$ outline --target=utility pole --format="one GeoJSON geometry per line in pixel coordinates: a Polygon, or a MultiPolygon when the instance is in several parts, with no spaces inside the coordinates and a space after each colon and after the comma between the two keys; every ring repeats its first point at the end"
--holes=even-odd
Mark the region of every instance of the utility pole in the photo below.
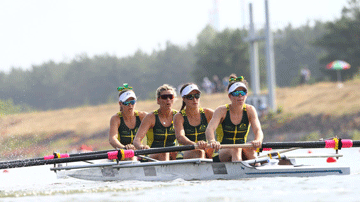
{"type": "Polygon", "coordinates": [[[275,92],[276,84],[275,72],[274,53],[273,40],[273,36],[271,32],[270,26],[269,11],[268,0],[265,0],[265,5],[266,23],[266,27],[265,31],[266,37],[266,51],[267,71],[267,76],[269,95],[269,106],[274,112],[276,109],[276,96],[275,92]]]}
{"type": "Polygon", "coordinates": [[[250,58],[251,83],[251,88],[253,92],[253,95],[248,97],[248,101],[252,104],[258,109],[261,103],[267,103],[270,109],[274,111],[276,110],[276,97],[275,92],[276,88],[275,69],[274,57],[273,38],[270,27],[269,13],[268,8],[268,0],[265,0],[265,12],[266,16],[265,36],[258,36],[256,35],[253,21],[252,4],[249,4],[250,24],[249,36],[244,40],[249,42],[250,58]],[[258,64],[258,50],[257,41],[261,40],[265,40],[266,44],[266,66],[267,78],[268,96],[260,95],[259,67],[258,64]]]}

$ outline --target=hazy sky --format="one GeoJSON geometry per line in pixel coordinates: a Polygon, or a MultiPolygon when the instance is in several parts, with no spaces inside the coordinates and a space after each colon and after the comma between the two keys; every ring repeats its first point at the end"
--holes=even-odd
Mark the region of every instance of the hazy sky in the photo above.
{"type": "MultiPolygon", "coordinates": [[[[164,49],[166,40],[178,45],[185,45],[189,42],[195,44],[197,35],[210,21],[210,12],[213,8],[214,0],[107,0],[103,1],[97,0],[63,0],[59,1],[47,0],[0,0],[0,71],[9,72],[12,67],[30,69],[32,65],[39,65],[50,60],[57,62],[71,60],[77,55],[85,53],[90,57],[107,53],[121,57],[131,55],[138,49],[150,53],[154,50],[164,49]]],[[[331,21],[340,17],[342,8],[347,5],[347,0],[269,0],[271,29],[282,28],[290,23],[295,27],[303,25],[308,21],[313,22],[314,20],[331,21]]],[[[263,27],[265,22],[264,5],[264,0],[218,0],[219,19],[220,29],[242,27],[248,24],[248,13],[249,3],[253,4],[254,20],[258,29],[263,27]]]]}

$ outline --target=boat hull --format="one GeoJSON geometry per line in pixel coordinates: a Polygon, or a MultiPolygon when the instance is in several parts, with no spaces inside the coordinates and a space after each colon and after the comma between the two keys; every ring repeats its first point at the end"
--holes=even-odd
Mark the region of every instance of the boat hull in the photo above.
{"type": "Polygon", "coordinates": [[[188,160],[180,160],[165,162],[151,162],[147,163],[133,162],[120,162],[120,164],[110,163],[100,165],[70,166],[52,168],[51,170],[57,171],[59,177],[62,176],[66,176],[80,179],[98,181],[119,181],[130,180],[153,181],[168,181],[177,179],[192,180],[211,180],[226,179],[226,180],[235,179],[265,177],[306,177],[332,175],[346,175],[350,174],[350,167],[325,167],[298,165],[265,165],[257,167],[253,167],[243,162],[235,162],[215,163],[210,160],[200,159],[190,159],[188,160]]]}

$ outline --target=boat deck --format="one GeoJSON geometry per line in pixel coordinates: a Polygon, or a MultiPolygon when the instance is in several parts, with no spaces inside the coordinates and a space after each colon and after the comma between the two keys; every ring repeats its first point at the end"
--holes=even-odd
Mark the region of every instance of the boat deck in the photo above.
{"type": "Polygon", "coordinates": [[[350,167],[335,167],[303,165],[279,165],[273,162],[258,167],[254,167],[245,162],[214,162],[210,159],[186,159],[181,160],[150,162],[143,162],[123,161],[118,163],[114,162],[110,162],[97,164],[90,164],[67,166],[59,166],[50,169],[57,172],[59,176],[67,176],[80,179],[102,181],[136,180],[153,181],[166,181],[180,178],[186,180],[204,180],[227,179],[237,179],[259,177],[272,177],[285,176],[304,177],[330,175],[345,175],[350,174],[350,167]]]}

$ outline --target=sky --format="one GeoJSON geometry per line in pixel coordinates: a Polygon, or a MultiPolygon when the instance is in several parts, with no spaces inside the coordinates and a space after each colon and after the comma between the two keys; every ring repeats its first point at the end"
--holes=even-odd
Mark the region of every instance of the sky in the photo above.
{"type": "MultiPolygon", "coordinates": [[[[12,68],[31,69],[33,65],[40,65],[51,60],[57,62],[69,62],[77,56],[83,54],[90,56],[107,54],[119,57],[132,56],[138,49],[150,54],[155,50],[163,50],[167,41],[180,46],[185,46],[189,43],[195,44],[197,35],[210,23],[215,0],[87,0],[63,0],[59,1],[49,0],[0,0],[0,72],[9,73],[12,68]]],[[[268,0],[271,30],[280,29],[291,23],[294,28],[319,20],[325,22],[340,18],[342,8],[347,5],[348,0],[268,0]]],[[[265,0],[217,0],[219,21],[219,31],[229,28],[238,28],[249,27],[249,5],[251,2],[253,9],[253,17],[256,29],[262,29],[265,23],[265,0]]]]}

